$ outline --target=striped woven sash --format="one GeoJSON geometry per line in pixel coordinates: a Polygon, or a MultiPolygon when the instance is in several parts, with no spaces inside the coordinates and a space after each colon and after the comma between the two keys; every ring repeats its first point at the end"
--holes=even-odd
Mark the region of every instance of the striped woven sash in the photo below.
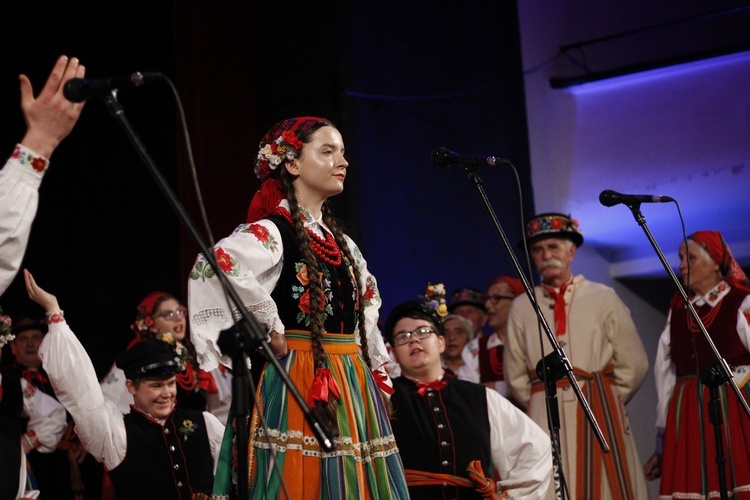
{"type": "MultiPolygon", "coordinates": [[[[592,412],[601,429],[604,436],[611,448],[608,454],[603,451],[579,404],[577,419],[577,443],[582,449],[578,450],[576,460],[576,490],[578,498],[597,498],[601,491],[601,467],[603,462],[614,500],[626,500],[634,498],[628,465],[623,423],[618,409],[621,405],[619,398],[615,397],[614,389],[616,385],[614,370],[614,365],[610,363],[602,371],[590,372],[574,367],[573,372],[577,380],[586,382],[581,391],[591,407],[592,412]]],[[[543,382],[534,376],[532,380],[532,394],[545,390],[543,382]]],[[[566,377],[555,382],[558,388],[571,385],[566,377]]]]}

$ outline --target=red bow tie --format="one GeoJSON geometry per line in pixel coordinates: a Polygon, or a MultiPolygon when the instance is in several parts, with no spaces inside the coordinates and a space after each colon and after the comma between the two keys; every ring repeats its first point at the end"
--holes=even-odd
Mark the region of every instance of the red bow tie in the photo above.
{"type": "Polygon", "coordinates": [[[35,386],[44,385],[48,382],[46,378],[40,372],[35,370],[25,369],[22,373],[23,378],[30,384],[35,386]]]}
{"type": "Polygon", "coordinates": [[[437,391],[441,390],[447,386],[447,381],[443,380],[436,380],[428,383],[422,382],[416,382],[417,391],[420,396],[424,396],[428,391],[429,389],[433,389],[437,391]]]}

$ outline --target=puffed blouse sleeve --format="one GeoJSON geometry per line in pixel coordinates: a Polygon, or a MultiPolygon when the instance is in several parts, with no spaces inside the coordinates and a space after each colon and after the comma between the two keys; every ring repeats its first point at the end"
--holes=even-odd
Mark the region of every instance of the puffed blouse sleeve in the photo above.
{"type": "Polygon", "coordinates": [[[656,426],[663,429],[666,424],[666,420],[669,404],[676,382],[676,371],[670,356],[671,334],[671,309],[668,314],[665,326],[660,336],[654,366],[654,372],[657,397],[656,426]]]}
{"type": "MultiPolygon", "coordinates": [[[[366,333],[367,343],[367,349],[370,357],[372,370],[376,370],[390,361],[381,332],[378,327],[379,310],[382,303],[376,279],[368,270],[367,263],[358,247],[351,238],[345,235],[346,240],[360,274],[360,281],[359,285],[362,291],[365,315],[365,324],[363,329],[366,333]]],[[[364,348],[361,337],[360,328],[356,334],[356,339],[361,348],[364,348]]]]}
{"type": "MultiPolygon", "coordinates": [[[[253,315],[268,333],[274,331],[284,334],[284,326],[279,317],[277,308],[271,294],[280,276],[283,265],[283,247],[279,230],[272,221],[264,219],[253,223],[239,225],[232,234],[218,242],[214,249],[218,265],[236,291],[245,309],[253,315]]],[[[189,275],[188,286],[188,306],[190,317],[191,339],[196,349],[199,364],[204,371],[211,371],[221,363],[231,367],[231,358],[222,355],[217,343],[220,332],[233,324],[241,317],[239,311],[233,304],[231,308],[215,271],[207,262],[204,256],[200,253],[189,275]]]]}
{"type": "Polygon", "coordinates": [[[5,291],[15,277],[24,255],[33,221],[37,211],[38,201],[38,189],[49,161],[19,143],[10,158],[0,172],[0,294],[5,291]]]}

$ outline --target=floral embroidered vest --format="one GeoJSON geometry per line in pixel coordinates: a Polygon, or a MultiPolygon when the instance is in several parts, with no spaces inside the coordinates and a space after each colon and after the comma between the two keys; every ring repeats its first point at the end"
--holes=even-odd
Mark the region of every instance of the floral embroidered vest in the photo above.
{"type": "MultiPolygon", "coordinates": [[[[271,295],[277,305],[279,316],[287,330],[310,331],[310,291],[306,263],[296,239],[294,228],[280,215],[271,215],[266,218],[275,223],[280,232],[284,251],[284,257],[281,275],[271,295]]],[[[325,300],[321,302],[321,309],[317,312],[323,315],[325,328],[328,333],[354,333],[357,319],[356,311],[359,306],[357,302],[357,291],[352,267],[345,257],[337,268],[318,259],[318,265],[322,273],[321,282],[325,300]]]]}

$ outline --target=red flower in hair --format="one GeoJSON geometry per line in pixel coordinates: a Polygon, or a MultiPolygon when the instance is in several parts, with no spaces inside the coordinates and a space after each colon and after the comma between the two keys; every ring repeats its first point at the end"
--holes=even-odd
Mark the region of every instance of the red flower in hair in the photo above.
{"type": "Polygon", "coordinates": [[[301,150],[303,146],[302,141],[298,138],[294,132],[288,130],[283,132],[282,133],[282,139],[297,150],[301,150]]]}

